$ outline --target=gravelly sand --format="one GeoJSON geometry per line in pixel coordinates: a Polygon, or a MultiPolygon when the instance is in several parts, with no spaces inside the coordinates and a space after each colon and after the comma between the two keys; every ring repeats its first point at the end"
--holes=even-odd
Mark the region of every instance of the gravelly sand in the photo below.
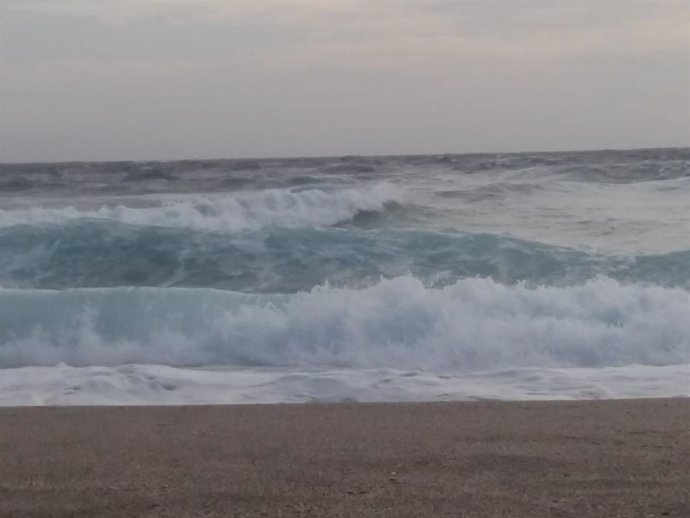
{"type": "Polygon", "coordinates": [[[81,516],[197,516],[536,517],[636,517],[659,516],[690,517],[690,399],[662,400],[514,403],[339,404],[191,407],[12,408],[0,410],[0,516],[81,516]]]}

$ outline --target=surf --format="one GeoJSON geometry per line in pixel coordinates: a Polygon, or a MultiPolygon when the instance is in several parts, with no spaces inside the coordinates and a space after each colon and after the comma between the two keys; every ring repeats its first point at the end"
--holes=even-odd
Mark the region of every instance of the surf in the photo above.
{"type": "Polygon", "coordinates": [[[152,287],[205,287],[256,293],[289,293],[308,290],[326,282],[336,286],[364,286],[384,278],[411,275],[436,286],[450,284],[462,278],[483,277],[507,284],[523,281],[533,284],[567,285],[581,283],[602,274],[627,283],[652,283],[667,287],[690,287],[690,249],[664,254],[620,255],[562,247],[495,234],[396,228],[363,229],[353,220],[346,226],[318,228],[298,228],[276,227],[238,232],[212,232],[193,229],[128,224],[110,220],[87,220],[79,219],[60,224],[22,224],[0,229],[0,287],[62,289],[73,287],[147,286],[152,287]]]}
{"type": "Polygon", "coordinates": [[[360,212],[383,210],[386,204],[401,201],[402,195],[400,190],[388,183],[378,183],[365,188],[349,188],[331,191],[320,189],[270,189],[258,191],[248,191],[220,196],[212,196],[199,194],[164,198],[155,206],[135,207],[105,204],[95,209],[83,209],[72,206],[52,208],[37,207],[24,209],[0,210],[0,228],[24,224],[37,225],[58,225],[76,221],[110,221],[136,225],[194,229],[221,232],[239,231],[270,226],[298,227],[303,226],[328,226],[350,220],[360,212]]]}
{"type": "Polygon", "coordinates": [[[398,277],[359,290],[324,286],[292,295],[254,295],[209,289],[133,288],[50,290],[0,290],[0,368],[66,363],[74,366],[149,363],[176,366],[198,366],[382,368],[421,369],[436,372],[468,372],[491,369],[529,367],[606,367],[638,364],[657,366],[690,363],[690,291],[641,285],[624,285],[607,278],[597,278],[580,286],[531,288],[523,284],[508,286],[486,279],[464,279],[443,288],[431,288],[411,277],[398,277]]]}

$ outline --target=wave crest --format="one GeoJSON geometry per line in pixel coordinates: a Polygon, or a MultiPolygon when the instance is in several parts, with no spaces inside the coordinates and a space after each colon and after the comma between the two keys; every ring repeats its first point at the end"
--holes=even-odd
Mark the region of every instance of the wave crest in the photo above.
{"type": "Polygon", "coordinates": [[[402,194],[393,184],[379,183],[366,188],[351,188],[331,191],[316,189],[275,189],[240,193],[223,197],[192,197],[169,202],[162,206],[150,207],[103,206],[95,210],[79,210],[73,207],[55,208],[37,208],[14,210],[0,210],[0,228],[24,224],[62,224],[77,220],[108,220],[135,225],[194,229],[219,232],[250,230],[273,226],[290,227],[310,227],[329,226],[349,221],[362,211],[382,211],[389,203],[402,201],[402,194]]]}
{"type": "Polygon", "coordinates": [[[0,285],[5,287],[58,289],[76,287],[152,286],[207,287],[247,292],[286,293],[308,290],[327,281],[340,286],[363,286],[379,280],[409,274],[437,285],[446,285],[465,277],[488,277],[508,285],[520,281],[561,286],[581,283],[598,275],[605,275],[621,281],[654,283],[667,287],[690,287],[690,249],[661,255],[631,256],[609,256],[498,235],[418,230],[364,230],[356,217],[348,228],[270,228],[253,232],[231,233],[200,232],[188,229],[137,226],[104,221],[78,221],[58,226],[24,225],[0,229],[0,285]]]}

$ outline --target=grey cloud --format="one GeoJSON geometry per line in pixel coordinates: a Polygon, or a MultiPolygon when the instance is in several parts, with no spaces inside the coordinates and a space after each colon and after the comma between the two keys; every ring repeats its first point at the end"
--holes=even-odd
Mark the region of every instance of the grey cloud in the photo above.
{"type": "Polygon", "coordinates": [[[222,156],[389,153],[686,145],[690,139],[687,118],[690,101],[690,57],[684,3],[672,1],[549,1],[333,0],[329,2],[313,0],[200,0],[0,1],[0,75],[0,160],[218,157],[222,156]]]}

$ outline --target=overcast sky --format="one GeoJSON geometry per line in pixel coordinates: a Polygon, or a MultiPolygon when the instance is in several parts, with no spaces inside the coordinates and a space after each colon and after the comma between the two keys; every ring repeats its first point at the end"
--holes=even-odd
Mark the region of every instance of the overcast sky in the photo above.
{"type": "Polygon", "coordinates": [[[98,160],[550,150],[679,146],[690,145],[690,7],[686,0],[0,0],[0,161],[98,160]]]}

